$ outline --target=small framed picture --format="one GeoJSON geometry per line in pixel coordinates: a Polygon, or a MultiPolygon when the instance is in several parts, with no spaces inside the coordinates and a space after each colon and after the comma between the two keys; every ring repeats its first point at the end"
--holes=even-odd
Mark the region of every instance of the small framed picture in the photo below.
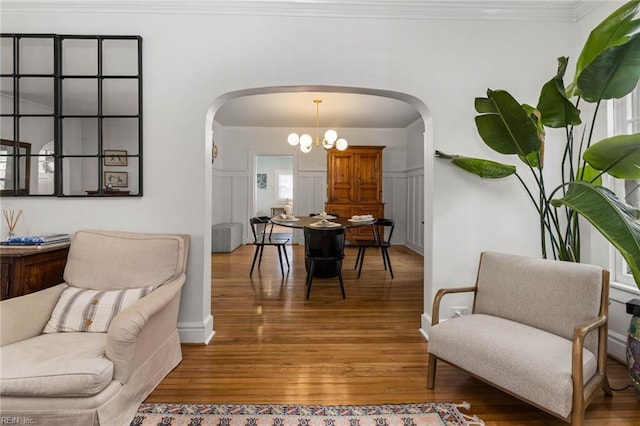
{"type": "Polygon", "coordinates": [[[267,174],[265,173],[258,173],[257,176],[257,188],[261,189],[265,189],[267,186],[267,174]]]}
{"type": "Polygon", "coordinates": [[[104,166],[127,166],[127,150],[104,150],[104,166]]]}
{"type": "Polygon", "coordinates": [[[128,187],[128,172],[122,172],[104,171],[104,183],[105,187],[112,187],[117,188],[124,187],[128,187]]]}

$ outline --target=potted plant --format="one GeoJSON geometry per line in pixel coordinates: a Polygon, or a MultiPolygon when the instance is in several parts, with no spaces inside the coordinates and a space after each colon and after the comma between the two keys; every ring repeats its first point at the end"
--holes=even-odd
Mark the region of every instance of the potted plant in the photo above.
{"type": "Polygon", "coordinates": [[[634,89],[640,77],[640,34],[634,34],[640,27],[640,20],[636,19],[640,1],[630,1],[608,17],[592,31],[579,57],[573,82],[566,89],[563,80],[569,58],[559,57],[557,73],[542,87],[537,107],[520,103],[505,90],[487,90],[487,96],[475,99],[476,116],[475,121],[480,137],[493,150],[506,155],[516,155],[524,166],[534,177],[535,187],[531,188],[522,177],[516,166],[489,160],[446,154],[436,150],[437,157],[451,160],[454,165],[483,178],[492,179],[516,175],[538,213],[543,257],[580,262],[580,230],[578,215],[583,216],[609,241],[618,249],[630,267],[635,280],[640,289],[640,224],[636,209],[621,202],[612,191],[602,186],[601,176],[607,173],[619,179],[640,179],[640,134],[614,136],[595,142],[591,139],[602,100],[625,97],[634,89]],[[544,177],[544,159],[545,127],[566,129],[566,144],[561,164],[563,181],[549,192],[544,177]],[[590,123],[583,123],[578,107],[581,101],[596,104],[590,123]],[[577,128],[582,125],[584,129],[580,135],[577,128]]]}
{"type": "Polygon", "coordinates": [[[520,103],[506,90],[488,90],[486,97],[475,98],[475,122],[479,135],[486,145],[500,154],[517,156],[523,168],[533,176],[533,183],[527,183],[515,165],[488,160],[448,154],[436,150],[437,157],[448,159],[457,166],[482,178],[493,179],[514,175],[520,182],[538,213],[542,256],[560,260],[580,262],[580,216],[586,219],[618,250],[629,266],[636,283],[640,289],[640,224],[638,210],[618,199],[613,192],[602,186],[602,175],[607,174],[619,179],[640,180],[640,133],[610,137],[597,141],[592,140],[603,100],[622,98],[634,90],[640,78],[640,23],[639,17],[640,1],[629,1],[610,15],[592,30],[577,60],[575,74],[571,83],[565,87],[564,78],[569,60],[565,57],[558,58],[557,73],[543,86],[536,107],[520,103]],[[561,163],[561,184],[549,188],[544,176],[545,128],[564,129],[566,139],[561,163]],[[580,106],[584,102],[593,104],[593,111],[589,121],[582,121],[580,106]]]}

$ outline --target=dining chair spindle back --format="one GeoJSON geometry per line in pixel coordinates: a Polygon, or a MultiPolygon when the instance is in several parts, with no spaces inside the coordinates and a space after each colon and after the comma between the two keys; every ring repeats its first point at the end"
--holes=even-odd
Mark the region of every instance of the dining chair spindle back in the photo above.
{"type": "Polygon", "coordinates": [[[394,277],[389,254],[390,243],[395,226],[395,221],[391,219],[381,218],[375,220],[372,225],[373,231],[373,239],[361,240],[356,240],[354,245],[358,247],[358,251],[355,264],[354,269],[358,269],[358,278],[360,277],[367,248],[378,248],[380,249],[385,272],[388,268],[392,279],[394,277]]]}
{"type": "Polygon", "coordinates": [[[250,274],[251,277],[257,260],[258,260],[258,269],[260,268],[264,246],[275,246],[277,249],[281,272],[283,277],[285,276],[282,259],[282,255],[284,254],[288,271],[290,266],[286,249],[286,245],[290,239],[272,238],[272,232],[273,226],[268,217],[253,217],[249,219],[254,241],[255,249],[250,274]]]}

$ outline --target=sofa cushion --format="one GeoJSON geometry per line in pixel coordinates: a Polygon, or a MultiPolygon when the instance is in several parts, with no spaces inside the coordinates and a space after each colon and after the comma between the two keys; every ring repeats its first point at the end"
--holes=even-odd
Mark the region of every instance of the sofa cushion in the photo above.
{"type": "MultiPolygon", "coordinates": [[[[572,342],[560,336],[529,326],[489,315],[475,314],[449,319],[430,328],[428,349],[430,353],[525,399],[566,417],[571,412],[572,402],[572,387],[571,366],[572,342]]],[[[596,373],[596,358],[590,351],[583,350],[583,376],[585,383],[596,373]]]]}
{"type": "Polygon", "coordinates": [[[57,333],[41,335],[5,346],[0,347],[0,396],[55,397],[82,397],[96,395],[111,383],[113,374],[113,363],[105,357],[106,333],[57,333]]]}
{"type": "Polygon", "coordinates": [[[150,287],[156,288],[167,282],[174,280],[184,272],[188,248],[188,239],[178,235],[148,234],[92,230],[77,231],[72,240],[64,273],[64,281],[73,286],[101,290],[150,287]]]}
{"type": "Polygon", "coordinates": [[[69,332],[96,332],[103,333],[107,331],[111,322],[119,312],[151,292],[152,287],[123,290],[101,291],[72,287],[68,287],[62,293],[42,333],[69,332]]]}

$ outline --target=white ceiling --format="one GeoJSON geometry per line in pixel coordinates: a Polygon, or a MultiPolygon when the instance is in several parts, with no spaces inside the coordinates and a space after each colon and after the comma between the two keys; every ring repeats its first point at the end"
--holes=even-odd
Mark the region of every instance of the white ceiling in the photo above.
{"type": "Polygon", "coordinates": [[[225,126],[280,127],[316,127],[316,106],[313,99],[321,99],[319,106],[319,127],[324,128],[332,127],[339,128],[405,128],[420,117],[416,108],[403,101],[382,96],[348,93],[322,92],[303,92],[299,93],[275,93],[245,96],[232,99],[224,103],[215,116],[216,121],[225,126]]]}

